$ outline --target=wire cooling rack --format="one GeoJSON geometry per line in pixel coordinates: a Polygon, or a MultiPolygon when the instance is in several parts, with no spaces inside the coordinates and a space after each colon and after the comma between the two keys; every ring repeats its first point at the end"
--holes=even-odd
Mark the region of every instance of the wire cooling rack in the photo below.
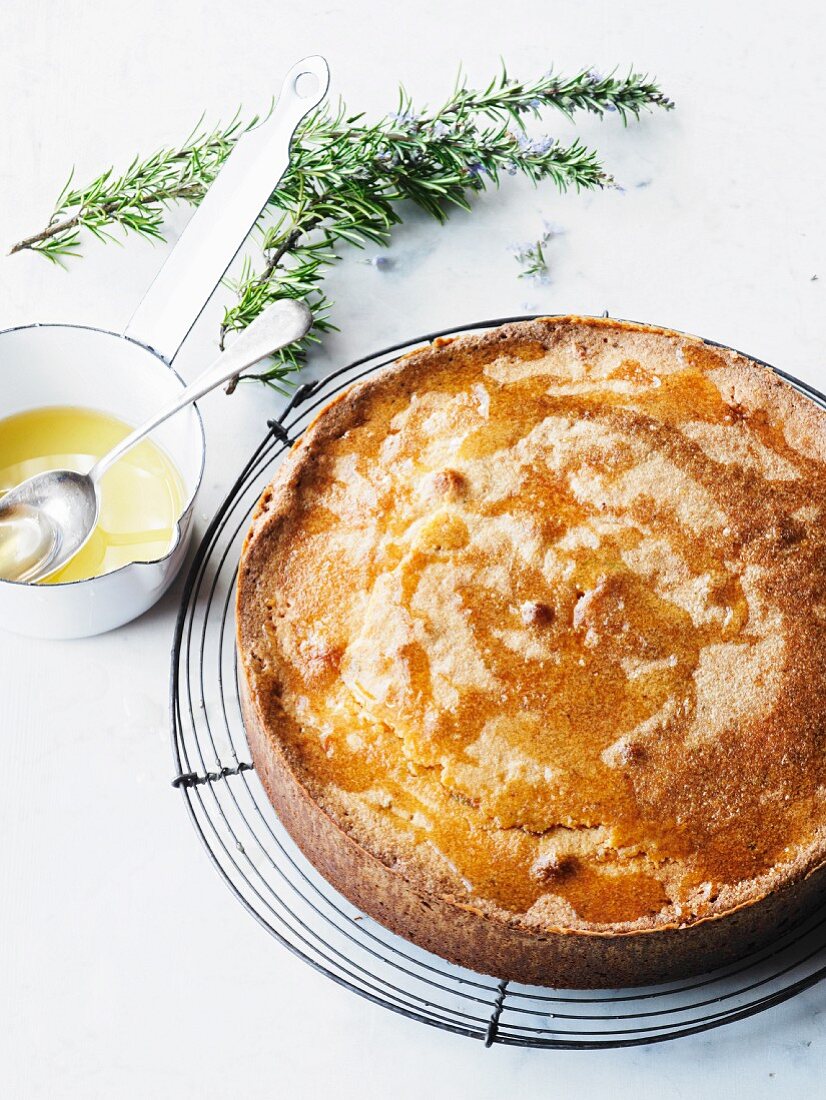
{"type": "MultiPolygon", "coordinates": [[[[175,635],[172,661],[171,706],[176,773],[175,780],[200,838],[220,874],[243,905],[281,944],[342,986],[403,1016],[484,1042],[556,1049],[590,1049],[648,1044],[700,1032],[756,1014],[812,986],[826,976],[826,906],[741,962],[689,981],[633,990],[583,991],[530,987],[479,975],[450,964],[406,942],[358,911],[315,872],[284,831],[251,765],[239,703],[235,646],[234,595],[239,552],[254,506],[285,452],[307,425],[318,408],[347,385],[374,372],[408,350],[440,336],[490,328],[507,321],[532,319],[512,316],[427,335],[384,350],[299,387],[279,420],[273,421],[210,523],[187,577],[175,635]]],[[[825,409],[826,398],[803,383],[777,372],[825,409]]]]}

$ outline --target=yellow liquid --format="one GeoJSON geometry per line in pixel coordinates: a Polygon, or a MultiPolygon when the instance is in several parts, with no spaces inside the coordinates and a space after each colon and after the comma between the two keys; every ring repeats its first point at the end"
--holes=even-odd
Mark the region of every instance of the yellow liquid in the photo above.
{"type": "MultiPolygon", "coordinates": [[[[175,527],[183,506],[184,494],[181,476],[167,455],[152,441],[145,438],[104,474],[99,485],[100,515],[93,534],[79,553],[43,583],[57,583],[85,579],[106,573],[132,562],[153,560],[163,557],[171,548],[175,527]]],[[[53,406],[31,410],[0,420],[0,494],[37,473],[60,468],[84,473],[132,429],[115,417],[88,408],[53,406]]]]}

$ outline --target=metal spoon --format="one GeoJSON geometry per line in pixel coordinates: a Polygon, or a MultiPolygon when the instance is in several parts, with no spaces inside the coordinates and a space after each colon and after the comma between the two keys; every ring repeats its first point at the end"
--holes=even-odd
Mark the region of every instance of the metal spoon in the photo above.
{"type": "Polygon", "coordinates": [[[49,471],[31,477],[7,492],[0,500],[0,578],[29,582],[42,580],[60,568],[84,546],[98,521],[100,502],[99,486],[102,475],[129,450],[155,428],[177,412],[270,354],[304,336],[311,325],[312,315],[304,303],[286,299],[274,303],[261,313],[214,362],[173,401],[128,435],[84,474],[66,470],[49,471]]]}

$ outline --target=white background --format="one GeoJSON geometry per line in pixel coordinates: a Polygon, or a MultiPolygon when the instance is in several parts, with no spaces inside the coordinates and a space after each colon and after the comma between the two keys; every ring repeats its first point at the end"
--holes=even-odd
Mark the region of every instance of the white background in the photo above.
{"type": "MultiPolygon", "coordinates": [[[[182,137],[203,110],[209,120],[266,106],[288,64],[305,53],[322,52],[331,62],[334,93],[373,116],[394,108],[396,82],[402,80],[418,101],[436,102],[450,90],[460,59],[474,82],[486,81],[504,56],[514,74],[633,64],[657,75],[679,109],[623,130],[617,119],[583,120],[578,131],[597,146],[626,190],[567,197],[512,181],[444,229],[415,218],[393,237],[391,270],[378,270],[350,252],[330,281],[340,328],[315,370],[443,325],[526,310],[601,312],[671,325],[732,344],[822,386],[826,383],[823,308],[826,291],[823,123],[826,107],[824,5],[814,2],[568,2],[326,2],[155,0],[4,0],[0,12],[0,247],[41,227],[72,164],[81,182],[105,166],[182,137]],[[537,237],[546,218],[565,229],[549,248],[553,279],[544,287],[519,281],[508,243],[537,237]]],[[[593,1097],[802,1096],[822,1094],[826,1053],[825,987],[754,1020],[690,1040],[630,1052],[549,1053],[491,1049],[402,1020],[337,988],[280,949],[237,904],[212,870],[169,783],[172,770],[166,711],[168,659],[177,595],[175,591],[141,621],[97,640],[52,644],[0,635],[0,1006],[0,1095],[11,1097],[593,1097]]],[[[166,251],[133,240],[124,248],[92,245],[67,275],[32,254],[0,259],[0,327],[24,321],[69,319],[122,328],[166,251]]],[[[198,511],[201,528],[280,399],[249,384],[204,402],[210,459],[198,511]]],[[[212,348],[225,291],[218,292],[178,362],[190,378],[212,348]]],[[[565,136],[570,127],[552,116],[548,131],[565,136]]],[[[0,398],[13,383],[0,366],[0,398]]]]}

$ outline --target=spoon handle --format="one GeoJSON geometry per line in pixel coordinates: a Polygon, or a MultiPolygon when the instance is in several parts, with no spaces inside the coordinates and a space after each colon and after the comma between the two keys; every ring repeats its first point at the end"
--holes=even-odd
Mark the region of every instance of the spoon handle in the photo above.
{"type": "Polygon", "coordinates": [[[329,69],[323,57],[310,56],[295,64],[285,76],[279,97],[269,117],[240,138],[181,235],[177,243],[127,325],[124,335],[150,348],[170,362],[255,223],[288,166],[291,138],[300,121],[325,97],[329,79],[329,69]]]}
{"type": "Polygon", "coordinates": [[[283,299],[272,304],[265,310],[192,382],[174,399],[128,435],[93,466],[87,475],[96,484],[107,469],[157,426],[210,391],[272,353],[304,336],[312,324],[312,313],[302,301],[283,299]]]}

